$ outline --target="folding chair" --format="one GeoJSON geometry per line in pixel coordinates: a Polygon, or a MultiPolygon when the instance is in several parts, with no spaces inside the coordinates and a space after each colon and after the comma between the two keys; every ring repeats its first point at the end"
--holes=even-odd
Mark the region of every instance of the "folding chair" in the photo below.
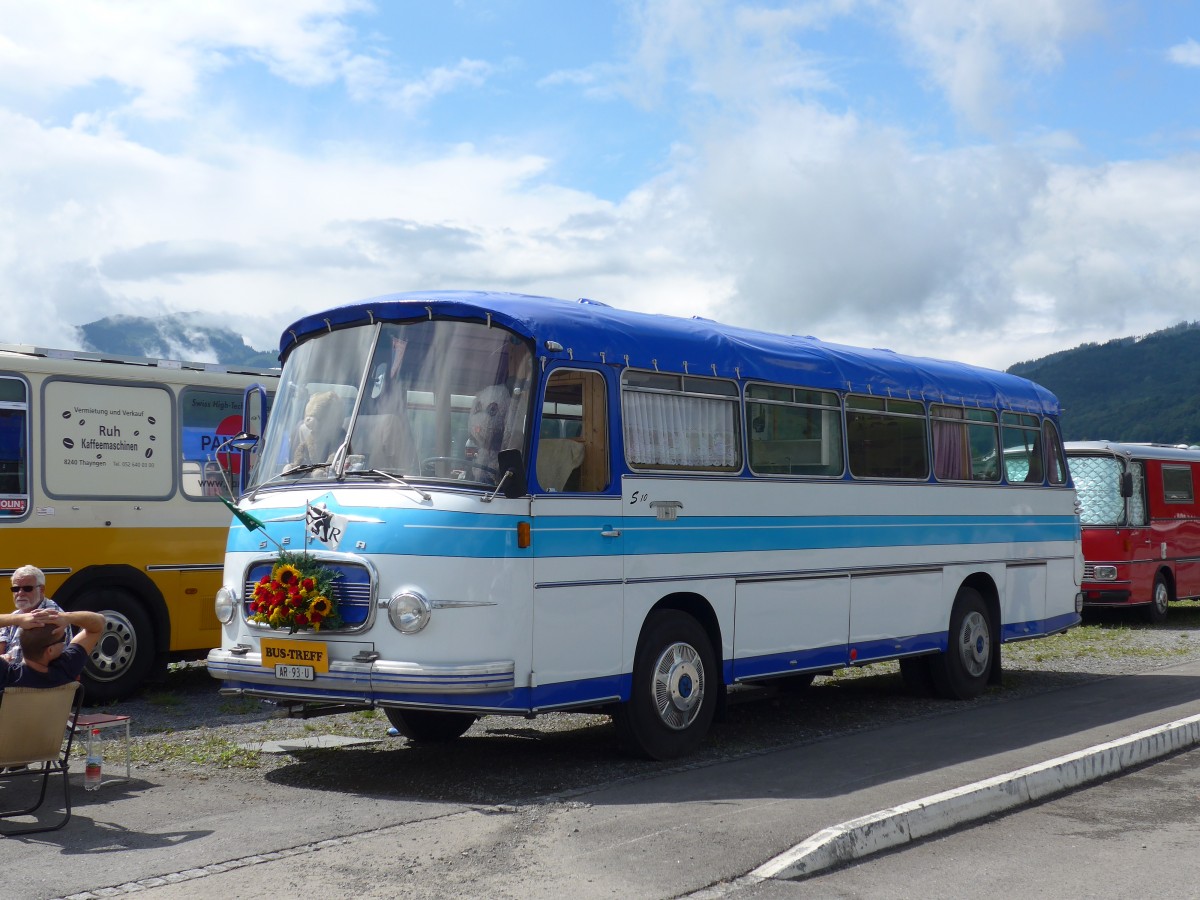
{"type": "Polygon", "coordinates": [[[52,688],[7,687],[0,696],[0,785],[15,779],[42,778],[37,802],[25,808],[0,810],[0,835],[9,836],[58,830],[67,824],[71,815],[70,785],[68,769],[74,730],[70,725],[79,714],[83,691],[77,681],[52,688]],[[64,811],[60,821],[47,825],[37,824],[9,829],[7,819],[35,814],[45,802],[50,776],[56,773],[62,776],[64,811]]]}

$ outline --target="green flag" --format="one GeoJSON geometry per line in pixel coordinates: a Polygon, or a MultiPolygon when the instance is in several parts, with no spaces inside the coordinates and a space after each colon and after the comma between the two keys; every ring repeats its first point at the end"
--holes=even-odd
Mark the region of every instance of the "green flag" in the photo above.
{"type": "Polygon", "coordinates": [[[223,496],[219,498],[230,509],[235,516],[245,527],[251,531],[265,529],[264,523],[249,513],[242,510],[228,499],[223,496]]]}

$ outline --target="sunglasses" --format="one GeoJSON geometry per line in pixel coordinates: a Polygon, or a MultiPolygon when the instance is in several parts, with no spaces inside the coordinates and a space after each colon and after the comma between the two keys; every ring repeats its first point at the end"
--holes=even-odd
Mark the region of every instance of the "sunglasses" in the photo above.
{"type": "Polygon", "coordinates": [[[13,585],[11,589],[13,593],[23,592],[28,593],[32,592],[37,589],[40,585],[23,585],[19,586],[13,585]]]}

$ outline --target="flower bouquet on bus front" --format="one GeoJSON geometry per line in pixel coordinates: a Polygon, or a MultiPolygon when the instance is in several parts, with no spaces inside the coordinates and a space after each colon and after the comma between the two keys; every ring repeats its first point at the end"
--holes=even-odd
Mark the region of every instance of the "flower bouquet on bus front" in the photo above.
{"type": "Polygon", "coordinates": [[[337,628],[343,623],[338,612],[333,586],[336,574],[307,554],[281,551],[269,574],[262,577],[254,586],[249,621],[266,625],[273,629],[287,629],[291,634],[303,630],[320,631],[322,627],[337,628]]]}

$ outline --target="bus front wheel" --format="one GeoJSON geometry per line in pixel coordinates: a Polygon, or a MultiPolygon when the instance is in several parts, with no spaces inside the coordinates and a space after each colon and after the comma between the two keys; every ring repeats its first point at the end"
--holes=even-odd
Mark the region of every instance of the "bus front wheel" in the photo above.
{"type": "Polygon", "coordinates": [[[122,588],[108,587],[89,591],[83,594],[72,608],[99,612],[105,616],[105,628],[85,667],[83,675],[86,699],[90,704],[110,702],[129,696],[141,686],[152,669],[155,656],[154,633],[150,618],[135,596],[122,588]]]}
{"type": "Polygon", "coordinates": [[[981,694],[987,685],[992,667],[995,663],[992,636],[992,625],[986,604],[975,589],[963,586],[959,591],[952,609],[946,652],[930,659],[930,673],[936,692],[941,696],[949,699],[970,700],[981,694]]]}
{"type": "Polygon", "coordinates": [[[615,710],[613,716],[621,743],[627,752],[653,759],[663,760],[683,756],[697,749],[713,721],[719,689],[715,655],[706,632],[694,618],[676,610],[660,610],[647,619],[634,661],[630,699],[615,710]]]}
{"type": "Polygon", "coordinates": [[[1160,624],[1167,619],[1169,608],[1170,590],[1163,575],[1160,573],[1156,575],[1150,604],[1146,608],[1145,617],[1149,624],[1160,624]]]}
{"type": "Polygon", "coordinates": [[[442,743],[456,739],[465,733],[477,719],[475,714],[427,710],[386,708],[385,713],[390,723],[408,740],[419,743],[442,743]]]}

